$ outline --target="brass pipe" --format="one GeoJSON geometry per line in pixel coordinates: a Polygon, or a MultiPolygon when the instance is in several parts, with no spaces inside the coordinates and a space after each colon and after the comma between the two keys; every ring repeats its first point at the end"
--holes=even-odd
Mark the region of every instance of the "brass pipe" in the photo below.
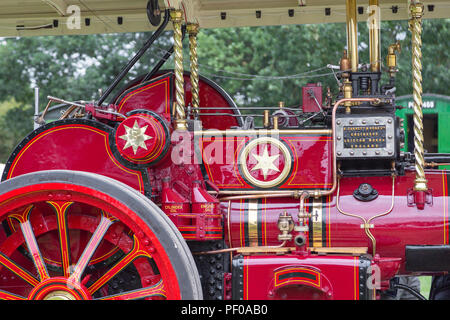
{"type": "Polygon", "coordinates": [[[278,116],[274,116],[273,119],[273,130],[280,130],[278,129],[279,127],[279,120],[278,116]]]}
{"type": "Polygon", "coordinates": [[[263,126],[267,129],[270,128],[270,121],[269,110],[264,110],[263,126]]]}
{"type": "Polygon", "coordinates": [[[369,35],[370,53],[370,57],[371,71],[374,72],[380,72],[381,47],[380,40],[380,13],[379,0],[369,0],[369,10],[371,10],[370,17],[369,35]]]}
{"type": "Polygon", "coordinates": [[[191,83],[192,103],[192,107],[195,119],[199,118],[198,117],[199,109],[200,105],[199,94],[199,77],[198,66],[197,43],[197,37],[199,30],[199,24],[189,23],[187,26],[187,31],[189,35],[190,62],[190,69],[191,73],[190,76],[191,83]]]}
{"type": "Polygon", "coordinates": [[[424,157],[424,151],[423,122],[422,99],[422,54],[421,50],[422,42],[421,38],[422,30],[422,20],[424,5],[419,1],[413,1],[410,6],[411,16],[410,25],[410,29],[412,33],[412,58],[413,90],[413,107],[414,113],[413,117],[414,127],[414,148],[416,176],[414,184],[414,190],[419,191],[428,191],[424,168],[425,164],[424,157]]]}
{"type": "Polygon", "coordinates": [[[176,94],[174,106],[175,120],[175,130],[187,130],[186,114],[185,110],[184,89],[184,76],[183,59],[182,36],[182,30],[183,10],[170,10],[170,17],[173,24],[174,35],[173,33],[174,42],[175,86],[176,94]]]}
{"type": "Polygon", "coordinates": [[[347,50],[350,58],[351,66],[351,72],[358,72],[359,57],[358,59],[358,38],[356,6],[356,0],[346,0],[346,14],[347,36],[347,50]]]}
{"type": "Polygon", "coordinates": [[[442,166],[449,166],[450,164],[450,163],[440,163],[430,162],[432,163],[426,162],[425,165],[427,167],[433,167],[431,168],[442,166]]]}

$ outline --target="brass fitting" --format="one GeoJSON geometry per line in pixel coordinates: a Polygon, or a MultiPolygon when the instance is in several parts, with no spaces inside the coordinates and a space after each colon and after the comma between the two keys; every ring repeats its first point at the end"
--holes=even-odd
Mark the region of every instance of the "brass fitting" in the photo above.
{"type": "Polygon", "coordinates": [[[284,213],[280,214],[277,224],[279,230],[280,230],[281,234],[278,235],[278,240],[281,241],[288,241],[292,240],[293,235],[290,233],[293,231],[294,227],[294,222],[292,216],[285,211],[284,213]]]}
{"type": "Polygon", "coordinates": [[[274,130],[278,130],[279,128],[279,120],[278,116],[274,116],[273,119],[273,128],[274,130]]]}
{"type": "Polygon", "coordinates": [[[270,128],[270,121],[269,110],[264,110],[264,116],[263,125],[265,129],[266,127],[266,129],[270,128]]]}
{"type": "MultiPolygon", "coordinates": [[[[344,95],[344,99],[348,99],[352,98],[353,90],[352,85],[349,79],[347,77],[344,81],[343,88],[344,95]]],[[[346,101],[348,102],[344,102],[345,110],[346,113],[350,115],[352,103],[351,101],[346,101]]]]}
{"type": "Polygon", "coordinates": [[[390,76],[393,77],[395,76],[397,65],[397,57],[396,53],[400,53],[401,51],[401,46],[398,40],[395,44],[391,44],[388,48],[388,54],[386,58],[386,63],[389,69],[390,76]]]}

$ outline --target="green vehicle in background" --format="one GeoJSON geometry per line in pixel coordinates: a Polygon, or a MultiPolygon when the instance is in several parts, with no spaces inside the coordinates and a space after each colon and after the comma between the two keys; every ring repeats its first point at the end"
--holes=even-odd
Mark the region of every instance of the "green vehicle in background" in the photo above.
{"type": "MultiPolygon", "coordinates": [[[[435,94],[423,94],[423,121],[424,147],[427,153],[450,153],[450,96],[435,94]]],[[[407,152],[413,152],[414,148],[413,119],[413,99],[412,95],[405,95],[396,98],[396,104],[404,109],[398,109],[396,113],[403,121],[403,125],[405,132],[405,140],[401,150],[407,152]]],[[[439,166],[440,169],[450,169],[450,166],[439,166]]]]}

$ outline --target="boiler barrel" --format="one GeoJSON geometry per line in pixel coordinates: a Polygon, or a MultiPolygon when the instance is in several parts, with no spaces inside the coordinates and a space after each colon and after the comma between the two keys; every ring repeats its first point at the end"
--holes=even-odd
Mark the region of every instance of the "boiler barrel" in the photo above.
{"type": "MultiPolygon", "coordinates": [[[[405,176],[389,177],[349,177],[340,179],[338,190],[332,196],[317,198],[310,197],[305,204],[305,210],[311,216],[306,219],[307,230],[304,235],[306,239],[306,245],[310,247],[366,247],[369,254],[374,253],[385,257],[405,258],[405,248],[409,245],[449,245],[448,208],[449,204],[448,191],[449,172],[440,170],[429,170],[427,174],[428,184],[431,192],[427,199],[428,202],[423,210],[419,210],[414,204],[412,193],[414,178],[414,171],[407,171],[405,176]],[[359,198],[357,190],[362,186],[373,191],[373,199],[359,198]],[[373,235],[373,241],[367,233],[373,235]]],[[[258,199],[245,199],[222,202],[222,207],[226,208],[225,227],[225,235],[228,246],[234,247],[253,246],[274,246],[282,243],[278,239],[279,231],[277,225],[280,214],[286,212],[291,215],[295,223],[298,224],[298,213],[300,206],[300,200],[292,198],[262,198],[258,199]]],[[[293,240],[286,245],[294,246],[293,240]]]]}

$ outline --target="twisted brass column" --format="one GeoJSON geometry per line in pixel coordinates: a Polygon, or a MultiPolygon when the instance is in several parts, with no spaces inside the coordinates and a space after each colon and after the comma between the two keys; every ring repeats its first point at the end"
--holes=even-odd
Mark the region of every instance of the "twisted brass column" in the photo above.
{"type": "Polygon", "coordinates": [[[197,44],[197,35],[199,31],[199,25],[197,24],[191,23],[187,25],[187,31],[189,35],[190,60],[190,66],[191,74],[190,78],[191,82],[192,103],[192,107],[194,114],[194,118],[197,119],[199,111],[200,104],[199,95],[199,78],[198,67],[197,44]]]}
{"type": "Polygon", "coordinates": [[[170,10],[170,16],[173,23],[174,36],[174,47],[175,81],[175,90],[176,90],[174,107],[175,125],[175,130],[186,130],[187,128],[185,108],[184,95],[184,81],[183,74],[184,74],[183,63],[182,30],[183,10],[170,10]]]}
{"type": "Polygon", "coordinates": [[[412,64],[413,86],[413,106],[414,114],[413,118],[414,124],[414,147],[416,174],[414,186],[414,190],[419,191],[427,191],[428,189],[424,169],[424,150],[423,123],[422,100],[422,54],[421,50],[422,42],[421,38],[422,30],[422,20],[424,5],[418,1],[413,1],[410,6],[411,16],[410,25],[410,29],[412,33],[412,64]]]}

